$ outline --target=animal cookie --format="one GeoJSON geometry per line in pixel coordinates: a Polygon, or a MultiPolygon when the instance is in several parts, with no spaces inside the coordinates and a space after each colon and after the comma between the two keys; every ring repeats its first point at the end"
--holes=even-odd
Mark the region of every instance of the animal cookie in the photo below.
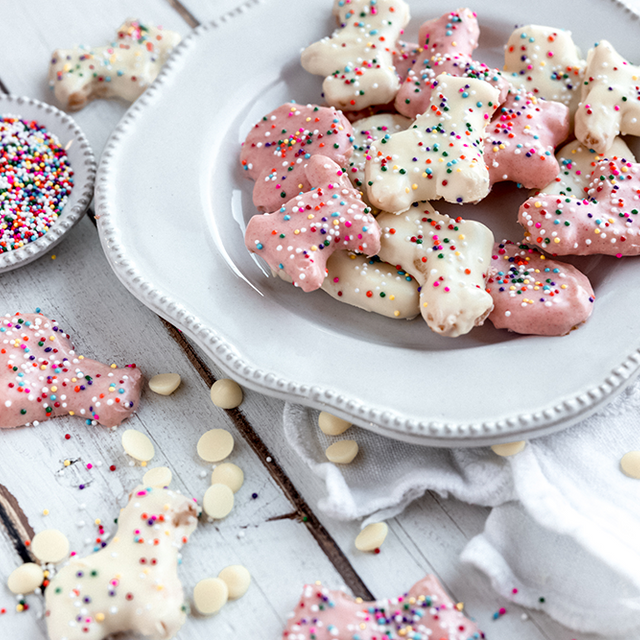
{"type": "Polygon", "coordinates": [[[421,26],[419,34],[420,49],[411,68],[402,76],[403,82],[395,100],[395,107],[398,112],[408,117],[413,118],[426,111],[430,104],[433,81],[437,75],[444,73],[456,76],[470,77],[490,82],[500,90],[499,103],[505,100],[510,84],[501,77],[500,72],[472,59],[471,54],[478,44],[479,30],[476,14],[469,9],[459,9],[445,14],[438,19],[427,21],[421,26]]]}
{"type": "Polygon", "coordinates": [[[491,296],[484,288],[488,276],[494,240],[491,232],[486,226],[474,221],[464,221],[460,218],[453,219],[437,212],[427,203],[422,203],[399,215],[381,213],[377,219],[382,231],[380,258],[392,264],[400,265],[415,278],[420,286],[420,312],[430,328],[443,336],[454,337],[468,333],[474,326],[482,324],[494,306],[491,296]]]}
{"type": "Polygon", "coordinates": [[[404,638],[414,640],[478,640],[485,637],[476,624],[464,616],[458,605],[454,603],[433,575],[428,575],[417,583],[406,593],[399,597],[371,602],[365,602],[360,598],[354,599],[341,591],[328,589],[318,583],[304,586],[302,596],[283,633],[282,640],[379,640],[400,640],[404,638]]]}
{"type": "Polygon", "coordinates": [[[517,29],[511,34],[505,48],[505,63],[503,72],[511,84],[546,100],[559,102],[570,108],[572,115],[576,111],[580,98],[580,88],[586,63],[571,36],[571,32],[546,26],[528,25],[517,29]]]}
{"type": "Polygon", "coordinates": [[[306,180],[312,189],[290,200],[275,213],[254,216],[250,220],[245,233],[245,244],[249,250],[261,256],[274,271],[283,270],[297,286],[307,292],[320,288],[326,275],[326,262],[335,250],[351,250],[371,256],[376,254],[380,247],[380,229],[370,210],[362,200],[359,192],[353,188],[347,176],[337,164],[327,157],[315,155],[308,162],[305,169],[306,180]]]}
{"type": "Polygon", "coordinates": [[[35,425],[50,418],[65,415],[77,415],[85,419],[87,424],[101,424],[108,427],[117,426],[137,408],[143,380],[140,370],[133,364],[120,369],[77,355],[67,334],[58,327],[57,323],[41,314],[14,314],[3,317],[0,322],[0,428],[10,428],[25,425],[35,425]]]}
{"type": "Polygon", "coordinates": [[[486,127],[497,106],[499,91],[489,84],[479,80],[440,75],[435,80],[436,89],[431,96],[431,107],[423,114],[417,117],[412,127],[373,144],[365,168],[369,201],[381,210],[394,213],[406,211],[413,202],[443,198],[452,203],[475,202],[487,196],[490,187],[489,174],[483,158],[483,143],[486,127]]]}
{"type": "Polygon", "coordinates": [[[81,46],[70,49],[59,49],[53,52],[49,70],[49,84],[58,100],[66,110],[81,110],[89,101],[98,98],[109,98],[118,97],[128,101],[135,101],[155,79],[172,50],[180,41],[180,34],[160,28],[141,24],[138,20],[128,19],[118,30],[116,40],[105,47],[89,47],[81,46]]]}
{"type": "Polygon", "coordinates": [[[555,147],[567,137],[570,129],[568,107],[558,102],[539,100],[534,96],[521,91],[510,93],[505,103],[497,112],[487,131],[485,142],[485,159],[492,184],[502,181],[513,181],[527,188],[540,188],[552,181],[559,173],[559,166],[554,155],[555,147]]]}
{"type": "MultiPolygon", "coordinates": [[[[549,195],[554,194],[572,196],[579,198],[585,198],[591,178],[591,174],[598,162],[605,158],[593,150],[586,147],[576,139],[557,150],[556,157],[560,170],[557,176],[548,184],[541,188],[541,192],[549,195]]],[[[610,149],[607,154],[608,158],[614,160],[621,159],[626,162],[635,162],[635,157],[622,138],[616,137],[610,149]]]]}
{"type": "Polygon", "coordinates": [[[345,166],[353,151],[352,125],[341,113],[332,108],[309,105],[303,106],[291,103],[286,103],[265,116],[254,126],[243,144],[241,152],[241,163],[246,176],[256,181],[253,193],[253,201],[258,210],[264,212],[275,212],[282,204],[301,192],[309,190],[311,186],[306,177],[305,169],[311,156],[319,153],[332,159],[341,166],[345,166]]]}
{"type": "Polygon", "coordinates": [[[503,328],[518,333],[551,336],[565,335],[582,323],[591,315],[595,295],[587,277],[571,265],[549,259],[534,249],[507,241],[494,246],[491,274],[487,284],[495,306],[488,318],[496,328],[503,328]]]}
{"type": "Polygon", "coordinates": [[[419,314],[419,298],[418,285],[414,278],[402,269],[375,258],[368,258],[362,255],[344,251],[337,251],[332,254],[327,263],[328,273],[321,288],[337,300],[390,318],[403,319],[411,319],[419,314]]]}
{"type": "Polygon", "coordinates": [[[118,529],[113,539],[99,551],[83,559],[74,558],[53,577],[46,591],[46,620],[50,640],[99,640],[111,634],[130,631],[153,640],[167,640],[174,637],[186,619],[186,609],[182,586],[177,575],[178,555],[180,549],[197,526],[197,506],[195,502],[171,490],[141,486],[134,489],[125,508],[121,510],[118,519],[118,529]]]}
{"type": "Polygon", "coordinates": [[[347,111],[358,110],[371,105],[385,104],[393,100],[399,88],[399,79],[393,65],[394,47],[410,18],[409,7],[403,0],[334,0],[333,13],[337,17],[338,28],[332,35],[312,44],[301,53],[301,64],[305,70],[316,75],[324,76],[323,91],[328,104],[347,111]]]}
{"type": "Polygon", "coordinates": [[[370,157],[369,153],[371,144],[381,139],[388,140],[391,134],[406,130],[413,121],[398,114],[378,114],[353,123],[353,151],[348,168],[348,176],[355,187],[362,190],[363,200],[367,201],[365,182],[365,164],[370,157]]]}
{"type": "Polygon", "coordinates": [[[580,141],[600,154],[607,154],[616,136],[628,134],[636,136],[640,136],[640,67],[632,65],[616,52],[612,45],[605,40],[601,40],[588,54],[580,105],[575,116],[575,135],[580,141]]]}
{"type": "Polygon", "coordinates": [[[587,193],[588,199],[563,196],[540,194],[528,199],[520,208],[518,221],[525,229],[525,244],[537,246],[554,255],[579,255],[602,254],[618,256],[640,254],[640,232],[638,219],[640,212],[640,165],[618,159],[601,161],[596,164],[587,193]]]}
{"type": "Polygon", "coordinates": [[[401,83],[405,81],[409,71],[416,62],[418,55],[422,52],[422,48],[416,43],[399,40],[396,45],[393,61],[396,71],[401,83]]]}

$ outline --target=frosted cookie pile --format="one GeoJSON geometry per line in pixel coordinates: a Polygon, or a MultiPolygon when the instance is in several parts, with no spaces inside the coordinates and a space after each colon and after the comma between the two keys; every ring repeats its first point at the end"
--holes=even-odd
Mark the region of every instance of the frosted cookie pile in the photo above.
{"type": "Polygon", "coordinates": [[[264,258],[273,271],[307,292],[322,289],[338,300],[393,318],[421,316],[433,331],[448,338],[465,334],[488,319],[497,327],[524,334],[565,335],[588,319],[596,297],[587,277],[574,267],[551,257],[604,254],[620,257],[640,253],[637,216],[640,210],[640,167],[620,135],[640,135],[639,71],[603,39],[583,57],[568,31],[552,26],[529,25],[517,28],[506,41],[504,67],[500,71],[484,63],[476,52],[480,31],[477,14],[468,8],[457,8],[421,24],[417,44],[401,40],[410,17],[408,4],[402,0],[333,0],[337,31],[302,50],[301,63],[305,70],[324,77],[322,92],[328,106],[285,104],[264,117],[250,133],[242,147],[241,162],[247,176],[255,180],[254,203],[263,214],[250,219],[245,239],[248,250],[264,258]],[[496,239],[487,225],[462,219],[471,206],[487,197],[495,183],[507,181],[536,192],[523,192],[520,209],[512,214],[523,228],[522,238],[496,239]],[[462,205],[461,216],[450,217],[437,211],[433,203],[439,199],[462,205]],[[338,189],[328,199],[329,177],[338,189]],[[325,179],[310,178],[321,169],[325,179]]]}

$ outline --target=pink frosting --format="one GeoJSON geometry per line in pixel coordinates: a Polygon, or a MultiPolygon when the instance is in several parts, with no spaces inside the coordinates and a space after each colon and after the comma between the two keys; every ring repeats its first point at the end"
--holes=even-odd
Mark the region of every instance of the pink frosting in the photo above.
{"type": "Polygon", "coordinates": [[[565,196],[540,194],[528,199],[520,208],[518,222],[524,227],[526,244],[537,246],[554,255],[583,255],[600,254],[622,256],[640,254],[640,204],[638,197],[640,190],[640,165],[620,159],[606,160],[598,162],[591,176],[591,181],[587,191],[588,199],[581,199],[565,196]]]}
{"type": "Polygon", "coordinates": [[[13,314],[0,319],[0,428],[11,428],[23,425],[33,425],[53,417],[70,414],[82,417],[90,424],[98,423],[109,427],[118,425],[137,409],[142,383],[142,374],[135,364],[119,369],[76,355],[68,335],[59,328],[56,322],[40,314],[13,314]]]}
{"type": "Polygon", "coordinates": [[[380,229],[368,206],[363,202],[359,191],[353,188],[345,172],[329,158],[317,155],[310,158],[304,176],[313,189],[290,200],[275,213],[254,216],[249,222],[245,234],[245,243],[248,249],[260,256],[276,271],[282,269],[304,292],[312,291],[320,287],[326,275],[326,262],[335,250],[350,250],[372,256],[380,250],[380,229]]]}
{"type": "Polygon", "coordinates": [[[368,602],[352,598],[341,591],[333,591],[319,585],[305,585],[302,596],[283,633],[282,640],[380,640],[398,640],[410,638],[414,640],[476,640],[485,637],[475,624],[462,614],[434,576],[428,575],[412,587],[409,592],[397,598],[368,602]]]}
{"type": "Polygon", "coordinates": [[[507,241],[495,245],[487,288],[493,299],[495,305],[488,319],[498,328],[503,328],[522,334],[553,336],[565,335],[588,318],[592,313],[595,294],[587,277],[572,265],[549,259],[534,249],[507,241]]]}
{"type": "Polygon", "coordinates": [[[408,42],[400,40],[396,45],[393,60],[394,65],[401,82],[404,82],[410,69],[414,66],[421,52],[420,47],[417,43],[408,42]]]}
{"type": "Polygon", "coordinates": [[[353,150],[351,125],[341,112],[332,107],[324,107],[286,103],[265,116],[253,127],[242,146],[241,161],[246,176],[256,181],[253,193],[253,201],[258,210],[264,212],[275,212],[282,204],[301,192],[309,190],[311,186],[306,178],[305,167],[311,157],[318,153],[335,160],[340,166],[345,166],[353,150]]]}
{"type": "Polygon", "coordinates": [[[492,184],[507,180],[519,183],[526,188],[541,188],[553,181],[560,171],[558,163],[554,155],[555,147],[568,136],[570,128],[568,107],[558,102],[548,101],[536,98],[526,92],[511,92],[503,106],[497,111],[487,130],[485,141],[485,159],[492,184]]]}

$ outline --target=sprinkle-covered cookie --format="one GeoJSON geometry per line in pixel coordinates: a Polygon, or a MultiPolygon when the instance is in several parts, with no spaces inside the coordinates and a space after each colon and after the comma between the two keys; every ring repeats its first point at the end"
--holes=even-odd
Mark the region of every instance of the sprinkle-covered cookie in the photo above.
{"type": "Polygon", "coordinates": [[[618,256],[640,254],[640,165],[618,159],[599,161],[592,174],[586,199],[572,197],[540,194],[529,199],[520,207],[518,222],[524,227],[526,244],[539,247],[554,255],[579,255],[602,254],[618,256]]]}
{"type": "Polygon", "coordinates": [[[464,616],[459,605],[454,603],[434,576],[429,575],[417,583],[406,593],[396,598],[367,602],[350,597],[342,591],[333,591],[319,584],[305,585],[302,596],[282,635],[282,640],[374,640],[465,640],[479,640],[485,636],[472,621],[464,616]]]}
{"type": "Polygon", "coordinates": [[[435,79],[430,108],[416,119],[412,127],[406,131],[395,134],[372,145],[365,169],[369,202],[382,210],[395,213],[407,210],[413,202],[443,198],[452,203],[476,202],[487,195],[490,187],[489,174],[483,157],[485,130],[496,108],[500,92],[489,84],[478,80],[441,75],[435,79]]]}
{"type": "Polygon", "coordinates": [[[421,203],[398,215],[382,213],[376,218],[382,230],[380,258],[390,263],[399,265],[416,279],[420,287],[420,312],[430,328],[441,335],[454,337],[468,333],[473,327],[482,324],[493,307],[492,297],[485,290],[485,283],[488,276],[494,240],[491,231],[479,222],[451,218],[436,211],[427,203],[421,203]]]}
{"type": "Polygon", "coordinates": [[[312,155],[319,154],[331,158],[341,166],[345,166],[353,151],[352,126],[343,115],[332,107],[321,107],[314,105],[303,106],[292,103],[286,103],[263,117],[251,130],[242,146],[241,155],[241,164],[246,176],[256,182],[253,193],[253,203],[259,211],[272,212],[297,194],[309,190],[311,186],[306,177],[305,169],[312,155]]]}
{"type": "Polygon", "coordinates": [[[575,116],[575,132],[577,139],[600,154],[607,154],[616,136],[628,134],[636,136],[640,136],[640,67],[631,64],[618,54],[610,43],[602,39],[588,54],[581,95],[581,102],[575,116]]]}
{"type": "Polygon", "coordinates": [[[337,19],[338,27],[331,37],[327,37],[307,47],[301,54],[301,63],[304,69],[313,74],[324,76],[323,89],[327,103],[343,110],[358,110],[371,105],[385,104],[393,100],[399,88],[399,80],[393,64],[395,45],[410,19],[409,6],[402,0],[334,0],[333,12],[337,19]]]}
{"type": "Polygon", "coordinates": [[[568,108],[561,103],[538,99],[534,96],[523,91],[510,93],[505,103],[499,108],[487,130],[487,136],[485,140],[485,159],[492,184],[503,181],[513,181],[526,188],[540,188],[552,181],[558,174],[559,167],[554,155],[555,147],[567,137],[570,129],[568,108]]]}
{"type": "Polygon", "coordinates": [[[118,28],[116,40],[106,46],[100,47],[79,46],[72,49],[57,49],[52,55],[49,71],[49,84],[57,99],[66,110],[81,110],[89,101],[98,98],[109,98],[118,97],[128,101],[135,101],[155,79],[173,49],[180,41],[179,34],[130,19],[118,28]]]}
{"type": "Polygon", "coordinates": [[[134,363],[120,369],[77,355],[67,334],[60,329],[56,322],[39,313],[7,315],[0,319],[0,428],[10,428],[25,425],[36,425],[45,420],[62,415],[76,415],[83,418],[88,425],[99,424],[110,427],[117,426],[137,409],[142,385],[142,374],[134,363]]]}
{"type": "Polygon", "coordinates": [[[494,246],[491,274],[486,285],[494,301],[494,308],[488,318],[496,328],[503,328],[517,333],[550,336],[563,336],[588,319],[592,312],[595,295],[587,277],[572,265],[553,260],[525,245],[518,245],[506,240],[494,246]]]}
{"type": "Polygon", "coordinates": [[[380,246],[380,229],[368,206],[363,202],[359,192],[351,184],[347,176],[337,164],[327,157],[316,155],[311,157],[305,168],[305,178],[312,188],[283,204],[276,213],[253,216],[250,220],[245,233],[245,243],[248,249],[263,258],[274,271],[283,270],[292,280],[294,284],[307,292],[317,289],[322,285],[326,275],[326,262],[335,250],[350,250],[372,256],[378,253],[380,246]]]}
{"type": "Polygon", "coordinates": [[[516,29],[510,36],[505,48],[505,63],[503,71],[506,78],[516,87],[532,93],[537,97],[562,103],[569,108],[572,114],[576,111],[580,98],[580,88],[586,63],[571,36],[571,32],[546,26],[528,25],[516,29]]]}

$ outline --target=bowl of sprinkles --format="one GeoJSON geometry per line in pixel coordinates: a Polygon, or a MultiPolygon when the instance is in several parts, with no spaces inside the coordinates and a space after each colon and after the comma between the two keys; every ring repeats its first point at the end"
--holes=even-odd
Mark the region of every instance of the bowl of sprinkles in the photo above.
{"type": "Polygon", "coordinates": [[[0,94],[0,272],[8,271],[33,261],[54,247],[84,214],[92,198],[96,167],[95,158],[85,136],[72,118],[55,107],[33,99],[0,94]]]}

